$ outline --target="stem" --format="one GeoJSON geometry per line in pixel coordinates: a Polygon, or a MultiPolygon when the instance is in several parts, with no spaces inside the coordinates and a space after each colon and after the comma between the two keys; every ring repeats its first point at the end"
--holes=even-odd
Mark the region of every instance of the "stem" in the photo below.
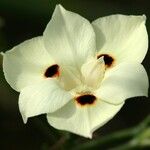
{"type": "Polygon", "coordinates": [[[135,140],[137,139],[132,139],[132,140],[122,145],[112,148],[108,149],[111,150],[134,150],[147,148],[150,146],[148,145],[142,145],[135,140]]]}
{"type": "Polygon", "coordinates": [[[85,143],[72,149],[73,150],[81,150],[94,148],[104,146],[105,144],[109,144],[119,140],[121,139],[122,140],[130,138],[132,138],[135,133],[135,130],[131,129],[127,129],[129,130],[124,130],[120,132],[112,133],[112,134],[101,138],[93,141],[91,141],[87,143],[85,143]]]}
{"type": "Polygon", "coordinates": [[[140,148],[140,146],[138,145],[134,145],[129,142],[129,143],[124,144],[120,146],[114,147],[116,148],[112,148],[109,150],[136,150],[140,148]]]}
{"type": "MultiPolygon", "coordinates": [[[[87,150],[90,149],[104,147],[105,145],[105,147],[111,144],[114,144],[115,142],[120,143],[120,141],[126,140],[130,140],[134,138],[134,136],[140,133],[149,125],[150,121],[150,116],[148,116],[139,126],[127,129],[117,132],[111,134],[103,137],[96,140],[91,141],[86,143],[81,144],[80,146],[75,146],[77,147],[72,148],[72,150],[85,150],[83,149],[87,150]]],[[[122,149],[123,149],[134,146],[134,147],[136,146],[128,143],[124,145],[123,144],[122,149]]],[[[119,150],[121,150],[121,148],[122,147],[117,147],[120,148],[119,150]]]]}
{"type": "Polygon", "coordinates": [[[65,145],[66,141],[70,138],[70,134],[69,133],[65,133],[64,136],[61,137],[55,144],[51,146],[49,150],[58,150],[59,148],[59,150],[64,147],[62,146],[65,145]]]}
{"type": "Polygon", "coordinates": [[[61,148],[64,143],[65,143],[66,139],[65,137],[61,137],[53,146],[51,146],[49,150],[57,150],[61,148]]]}

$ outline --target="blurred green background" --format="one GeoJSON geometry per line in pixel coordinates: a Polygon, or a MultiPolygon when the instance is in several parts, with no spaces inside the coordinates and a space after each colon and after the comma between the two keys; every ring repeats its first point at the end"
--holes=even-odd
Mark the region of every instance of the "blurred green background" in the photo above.
{"type": "MultiPolygon", "coordinates": [[[[36,117],[29,119],[28,123],[24,126],[18,107],[18,93],[11,89],[9,85],[6,82],[2,70],[2,66],[0,66],[0,150],[43,150],[66,149],[72,149],[67,147],[72,147],[81,143],[97,140],[110,135],[114,132],[136,126],[142,121],[150,114],[150,103],[149,98],[142,97],[138,98],[133,98],[126,101],[126,103],[122,109],[111,121],[101,128],[94,133],[94,138],[91,140],[80,137],[73,134],[69,135],[65,132],[61,132],[56,130],[49,126],[46,120],[45,115],[36,117]],[[65,141],[61,136],[65,137],[65,141]]],[[[150,36],[150,1],[146,0],[0,0],[0,51],[5,51],[25,40],[42,34],[46,26],[50,19],[56,4],[61,4],[67,9],[78,13],[86,18],[91,21],[99,17],[118,13],[122,14],[126,14],[139,15],[146,14],[147,18],[147,24],[146,22],[147,29],[150,36]]],[[[150,51],[149,51],[143,63],[150,77],[150,51]]],[[[119,144],[117,139],[112,145],[107,145],[103,147],[104,149],[108,149],[113,147],[115,142],[119,144]]],[[[101,146],[100,145],[97,147],[102,148],[101,146]]],[[[124,144],[124,141],[121,143],[124,144]]]]}

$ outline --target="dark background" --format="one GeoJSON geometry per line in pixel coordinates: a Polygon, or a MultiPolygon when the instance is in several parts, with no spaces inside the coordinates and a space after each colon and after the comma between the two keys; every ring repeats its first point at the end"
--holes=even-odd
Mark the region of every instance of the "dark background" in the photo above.
{"type": "MultiPolygon", "coordinates": [[[[50,19],[56,4],[61,4],[67,9],[78,13],[86,18],[91,21],[102,16],[113,14],[121,14],[140,15],[145,14],[147,17],[147,24],[146,22],[147,29],[150,36],[150,1],[146,0],[59,0],[0,0],[0,16],[3,20],[3,26],[0,31],[0,51],[5,51],[9,49],[23,41],[28,39],[42,34],[46,26],[50,19]]],[[[46,120],[44,115],[42,116],[31,118],[26,125],[24,125],[18,108],[18,93],[11,89],[9,85],[5,81],[2,70],[2,66],[0,66],[0,150],[42,150],[51,149],[47,147],[49,147],[54,144],[54,143],[60,135],[57,131],[49,126],[46,120]]],[[[134,126],[141,122],[144,118],[150,114],[150,103],[149,98],[141,97],[139,98],[133,98],[126,101],[126,103],[119,113],[108,123],[104,126],[95,132],[93,140],[104,135],[107,135],[115,131],[116,131],[134,126]]],[[[149,75],[150,75],[150,51],[149,51],[143,63],[149,75]]],[[[89,140],[78,136],[72,135],[72,137],[77,143],[87,141],[89,140]]]]}

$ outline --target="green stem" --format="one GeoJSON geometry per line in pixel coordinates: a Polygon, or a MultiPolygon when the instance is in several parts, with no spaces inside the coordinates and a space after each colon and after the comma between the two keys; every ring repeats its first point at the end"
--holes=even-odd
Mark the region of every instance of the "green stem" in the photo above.
{"type": "Polygon", "coordinates": [[[51,146],[49,150],[57,150],[62,148],[62,144],[63,146],[66,141],[66,137],[62,136],[55,144],[51,146]]]}
{"type": "MultiPolygon", "coordinates": [[[[71,149],[74,150],[84,150],[84,149],[86,150],[96,148],[98,148],[110,145],[111,144],[113,144],[117,142],[118,143],[120,143],[120,141],[130,140],[134,138],[134,136],[138,134],[142,131],[149,125],[150,121],[150,116],[148,116],[139,126],[123,130],[123,131],[116,132],[106,136],[100,138],[96,140],[95,140],[85,143],[82,144],[71,149]]],[[[123,146],[125,147],[125,148],[129,146],[129,147],[133,146],[128,144],[123,146]]],[[[121,150],[121,147],[120,148],[121,150]]]]}
{"type": "Polygon", "coordinates": [[[113,148],[108,149],[111,150],[134,150],[141,149],[145,149],[149,147],[149,145],[142,145],[135,140],[137,139],[134,139],[126,143],[113,148]]]}
{"type": "Polygon", "coordinates": [[[96,140],[91,141],[87,143],[85,143],[72,149],[73,150],[82,150],[86,149],[87,150],[92,148],[101,147],[107,144],[108,144],[112,143],[121,139],[122,140],[132,138],[136,131],[132,129],[127,129],[129,130],[124,130],[124,131],[113,133],[110,135],[100,138],[96,140]]]}
{"type": "MultiPolygon", "coordinates": [[[[129,143],[124,144],[120,146],[115,147],[108,150],[136,150],[140,148],[140,147],[139,145],[134,145],[129,142],[129,143]]],[[[143,147],[141,147],[141,148],[145,148],[143,147]]]]}

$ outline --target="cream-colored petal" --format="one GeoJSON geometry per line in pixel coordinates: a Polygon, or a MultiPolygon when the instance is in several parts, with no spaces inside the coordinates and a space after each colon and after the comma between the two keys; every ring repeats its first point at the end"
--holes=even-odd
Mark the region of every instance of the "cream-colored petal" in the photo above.
{"type": "Polygon", "coordinates": [[[116,59],[116,63],[119,63],[125,61],[130,61],[137,62],[141,63],[143,60],[147,52],[148,48],[148,37],[146,28],[145,23],[146,17],[145,15],[141,16],[136,16],[116,15],[110,15],[112,16],[103,17],[96,20],[92,23],[96,34],[97,40],[98,55],[99,54],[109,54],[115,58],[116,59]]]}
{"type": "Polygon", "coordinates": [[[37,37],[26,41],[3,54],[3,69],[5,77],[10,86],[17,91],[19,91],[23,88],[29,85],[32,85],[41,81],[44,80],[44,74],[47,68],[48,67],[55,63],[45,49],[43,43],[43,38],[41,37],[37,37]]]}
{"type": "Polygon", "coordinates": [[[102,82],[100,87],[95,93],[98,97],[108,102],[113,104],[117,104],[121,103],[125,100],[132,97],[141,96],[147,96],[148,94],[148,89],[149,85],[148,78],[147,74],[144,68],[141,64],[133,63],[122,63],[118,65],[110,70],[109,70],[106,72],[104,80],[102,82]]]}
{"type": "Polygon", "coordinates": [[[103,79],[105,71],[105,64],[102,56],[100,59],[95,59],[93,58],[92,60],[92,58],[82,65],[81,70],[83,76],[83,80],[86,85],[94,88],[98,88],[102,79],[103,79]]]}
{"type": "Polygon", "coordinates": [[[48,24],[45,31],[44,32],[44,40],[45,46],[49,52],[53,57],[56,61],[65,66],[71,66],[76,67],[80,70],[80,67],[89,56],[94,56],[95,54],[96,49],[95,34],[92,26],[89,22],[89,21],[77,14],[66,10],[60,5],[57,5],[53,14],[52,18],[48,24]]]}
{"type": "Polygon", "coordinates": [[[26,122],[28,118],[33,116],[40,115],[40,114],[53,112],[57,110],[67,103],[72,99],[72,97],[70,93],[61,88],[57,80],[53,79],[47,79],[37,84],[28,86],[26,87],[22,90],[21,91],[19,98],[19,108],[21,113],[24,120],[24,122],[26,122]]]}
{"type": "Polygon", "coordinates": [[[73,133],[86,137],[92,138],[92,134],[96,129],[100,127],[106,123],[120,110],[123,105],[124,104],[117,105],[117,106],[106,103],[100,100],[97,100],[97,101],[94,105],[90,106],[82,106],[84,107],[76,106],[74,102],[74,101],[69,102],[69,103],[59,110],[53,113],[49,113],[47,116],[48,121],[50,125],[51,125],[55,128],[72,132],[73,133]]]}
{"type": "Polygon", "coordinates": [[[61,85],[65,90],[69,91],[75,88],[81,84],[81,76],[78,71],[75,67],[65,66],[67,67],[61,67],[63,68],[59,71],[61,72],[59,77],[58,79],[61,85]]]}

